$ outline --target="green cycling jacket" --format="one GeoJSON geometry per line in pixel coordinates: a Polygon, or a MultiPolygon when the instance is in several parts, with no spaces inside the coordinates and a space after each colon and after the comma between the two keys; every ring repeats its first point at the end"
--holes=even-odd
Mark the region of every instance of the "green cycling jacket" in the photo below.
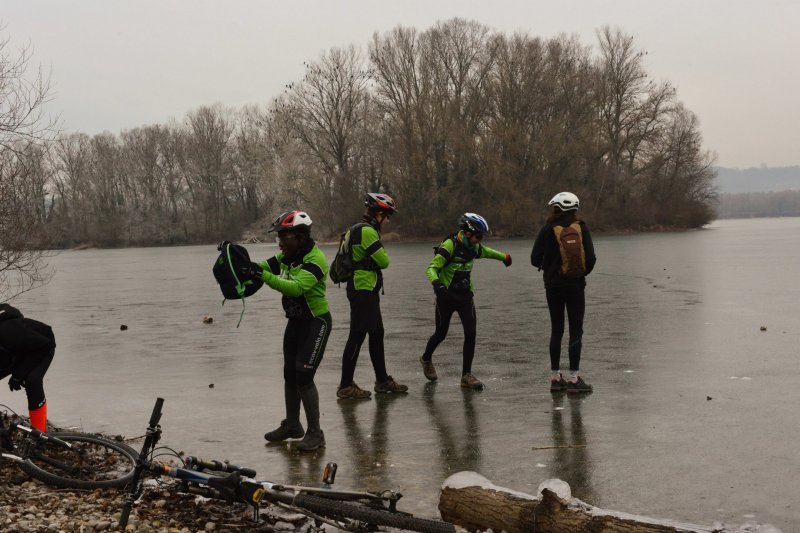
{"type": "Polygon", "coordinates": [[[326,278],[328,270],[327,261],[323,252],[311,241],[306,249],[299,252],[302,257],[291,261],[280,252],[270,259],[257,263],[263,268],[262,279],[270,287],[283,295],[282,302],[287,318],[314,318],[329,312],[329,307],[326,298],[326,278]]]}
{"type": "Polygon", "coordinates": [[[504,261],[506,254],[479,243],[473,247],[469,246],[463,231],[448,237],[441,243],[426,270],[426,274],[430,282],[440,281],[448,289],[464,291],[473,291],[471,276],[474,260],[487,258],[504,261]]]}
{"type": "Polygon", "coordinates": [[[358,290],[378,292],[381,288],[383,281],[381,270],[388,268],[390,261],[389,257],[380,240],[379,225],[372,219],[369,223],[357,224],[350,228],[351,236],[351,250],[354,267],[353,279],[348,282],[347,290],[358,290]]]}

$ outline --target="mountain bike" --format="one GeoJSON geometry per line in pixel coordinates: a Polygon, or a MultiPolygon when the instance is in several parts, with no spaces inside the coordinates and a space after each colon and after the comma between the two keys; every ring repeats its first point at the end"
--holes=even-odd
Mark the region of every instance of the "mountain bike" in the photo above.
{"type": "Polygon", "coordinates": [[[316,525],[328,524],[342,530],[354,532],[378,531],[378,525],[425,533],[455,533],[455,528],[452,524],[436,520],[420,518],[398,510],[397,503],[403,494],[389,490],[377,492],[341,490],[332,489],[337,469],[336,463],[328,463],[323,472],[323,486],[319,488],[255,480],[255,470],[220,461],[208,461],[196,458],[176,456],[180,462],[180,466],[153,460],[162,431],[159,422],[162,414],[163,398],[157,398],[145,436],[145,440],[138,457],[135,471],[125,499],[119,523],[121,530],[126,527],[133,504],[141,494],[144,475],[172,478],[180,481],[180,490],[205,497],[246,504],[252,508],[254,521],[259,522],[259,507],[270,504],[303,514],[315,521],[316,525]]]}
{"type": "Polygon", "coordinates": [[[16,462],[23,471],[33,478],[55,487],[73,489],[121,488],[126,486],[133,477],[136,464],[137,452],[126,444],[86,433],[57,431],[45,433],[26,425],[16,416],[0,412],[0,447],[3,459],[16,462]]]}

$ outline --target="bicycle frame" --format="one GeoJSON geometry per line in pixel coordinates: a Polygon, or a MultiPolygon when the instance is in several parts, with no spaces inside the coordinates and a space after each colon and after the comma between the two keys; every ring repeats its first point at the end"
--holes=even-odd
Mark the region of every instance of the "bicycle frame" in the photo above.
{"type": "MultiPolygon", "coordinates": [[[[249,498],[243,498],[240,493],[236,499],[252,505],[257,505],[264,499],[272,499],[280,501],[297,494],[303,493],[312,494],[323,497],[334,497],[339,500],[363,500],[372,502],[376,506],[383,506],[383,502],[389,504],[388,510],[395,512],[395,504],[403,495],[392,491],[381,493],[376,493],[360,491],[334,490],[330,488],[317,488],[304,486],[280,484],[239,475],[237,482],[240,488],[246,488],[242,493],[254,495],[249,498]]],[[[214,483],[229,477],[211,474],[189,468],[176,467],[158,462],[148,463],[148,469],[151,473],[213,488],[221,483],[214,483]]],[[[235,473],[242,470],[234,470],[235,473]]]]}
{"type": "Polygon", "coordinates": [[[258,520],[258,507],[264,501],[275,501],[291,506],[295,498],[300,494],[307,494],[339,500],[359,501],[373,508],[396,512],[396,503],[403,495],[393,491],[386,491],[379,493],[360,491],[334,490],[330,488],[334,481],[337,466],[334,462],[327,465],[323,477],[324,487],[317,488],[255,480],[256,472],[251,469],[217,461],[205,461],[192,457],[186,458],[186,463],[196,468],[179,467],[159,462],[150,461],[149,457],[160,439],[162,430],[159,424],[163,402],[163,398],[158,398],[153,410],[139,457],[133,479],[129,486],[119,523],[121,529],[126,527],[133,504],[141,492],[140,481],[145,472],[160,476],[173,478],[181,481],[186,492],[213,498],[246,503],[253,508],[254,519],[258,520]],[[203,469],[228,472],[226,476],[200,471],[203,469]]]}

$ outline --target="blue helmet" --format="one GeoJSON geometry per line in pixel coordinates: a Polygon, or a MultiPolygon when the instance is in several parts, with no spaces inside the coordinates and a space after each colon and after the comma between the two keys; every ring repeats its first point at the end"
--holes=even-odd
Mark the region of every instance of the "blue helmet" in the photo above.
{"type": "Polygon", "coordinates": [[[460,229],[481,235],[488,234],[490,231],[488,223],[484,218],[477,214],[468,212],[461,216],[459,223],[460,229]]]}

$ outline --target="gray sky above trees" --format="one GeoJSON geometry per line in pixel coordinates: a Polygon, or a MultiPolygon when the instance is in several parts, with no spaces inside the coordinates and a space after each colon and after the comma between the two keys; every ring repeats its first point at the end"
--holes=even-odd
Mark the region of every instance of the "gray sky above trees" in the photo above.
{"type": "Polygon", "coordinates": [[[795,56],[800,50],[800,3],[795,0],[671,0],[663,3],[640,0],[487,1],[347,0],[252,1],[78,0],[0,0],[0,18],[13,51],[28,43],[34,48],[33,64],[51,70],[54,91],[49,110],[60,115],[64,130],[92,134],[181,119],[188,110],[217,102],[236,107],[251,103],[266,103],[304,74],[303,61],[317,59],[321,52],[332,47],[354,44],[365,48],[374,31],[383,33],[398,25],[427,29],[437,21],[457,17],[476,20],[497,31],[552,37],[562,33],[578,35],[584,44],[596,46],[596,29],[608,24],[634,36],[636,45],[648,53],[646,65],[653,78],[672,82],[685,105],[698,115],[707,148],[718,154],[718,165],[732,167],[800,165],[800,61],[795,56]]]}

